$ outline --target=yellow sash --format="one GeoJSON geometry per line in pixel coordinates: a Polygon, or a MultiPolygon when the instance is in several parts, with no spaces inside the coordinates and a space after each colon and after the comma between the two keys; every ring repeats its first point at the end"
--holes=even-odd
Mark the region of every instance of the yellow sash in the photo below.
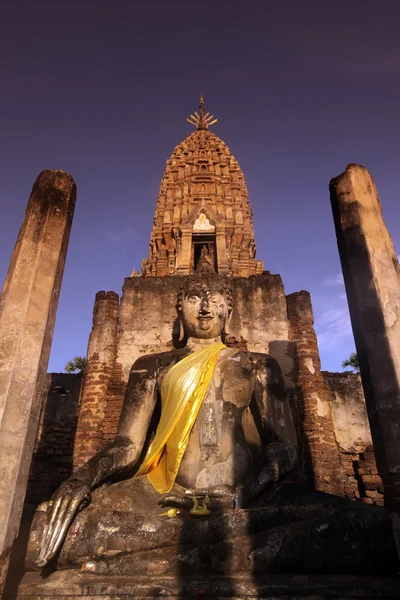
{"type": "Polygon", "coordinates": [[[147,474],[150,482],[159,493],[169,492],[173,486],[187,445],[190,433],[195,421],[214,371],[219,353],[226,346],[221,342],[216,342],[191,354],[172,366],[163,379],[161,387],[161,401],[162,405],[161,416],[154,439],[150,445],[136,476],[147,474]]]}

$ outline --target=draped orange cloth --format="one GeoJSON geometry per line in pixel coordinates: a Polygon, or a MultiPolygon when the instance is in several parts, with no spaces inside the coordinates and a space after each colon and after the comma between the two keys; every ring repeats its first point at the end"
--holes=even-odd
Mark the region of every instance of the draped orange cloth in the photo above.
{"type": "Polygon", "coordinates": [[[204,398],[213,374],[220,351],[227,347],[221,342],[216,342],[191,354],[172,366],[164,377],[161,387],[161,418],[154,438],[150,445],[136,476],[147,474],[150,482],[159,493],[169,492],[173,486],[188,442],[189,436],[204,398]]]}

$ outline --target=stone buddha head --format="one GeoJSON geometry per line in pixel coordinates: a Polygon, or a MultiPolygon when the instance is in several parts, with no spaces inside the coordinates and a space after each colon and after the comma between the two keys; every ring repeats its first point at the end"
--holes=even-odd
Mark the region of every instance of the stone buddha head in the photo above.
{"type": "Polygon", "coordinates": [[[222,335],[230,318],[233,306],[231,290],[227,280],[213,271],[200,271],[185,279],[179,292],[177,307],[180,324],[180,340],[184,339],[184,333],[188,338],[207,339],[215,339],[222,335]]]}

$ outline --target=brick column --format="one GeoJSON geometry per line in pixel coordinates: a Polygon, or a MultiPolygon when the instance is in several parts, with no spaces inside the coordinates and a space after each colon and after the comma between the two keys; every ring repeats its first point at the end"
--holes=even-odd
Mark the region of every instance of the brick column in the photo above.
{"type": "Polygon", "coordinates": [[[293,378],[295,385],[294,393],[299,415],[299,427],[300,447],[304,463],[306,480],[319,490],[339,495],[343,494],[342,478],[339,453],[334,433],[334,428],[329,399],[329,393],[320,371],[320,361],[316,334],[313,326],[314,320],[310,296],[307,291],[300,291],[286,296],[288,317],[290,326],[289,331],[289,339],[293,343],[295,364],[293,378]]]}
{"type": "Polygon", "coordinates": [[[330,186],[332,207],[338,246],[344,277],[352,325],[360,366],[360,370],[379,474],[382,478],[385,490],[385,500],[390,508],[400,510],[400,267],[393,243],[382,216],[382,209],[373,178],[365,168],[359,165],[349,165],[344,173],[331,181],[330,186]]]}
{"type": "Polygon", "coordinates": [[[38,424],[40,410],[41,390],[46,374],[60,290],[76,197],[76,186],[71,176],[61,171],[43,171],[36,180],[28,203],[24,222],[19,233],[0,300],[0,455],[1,475],[0,498],[0,585],[4,582],[10,551],[18,531],[38,424]]]}
{"type": "Polygon", "coordinates": [[[93,325],[88,344],[87,363],[83,384],[82,396],[75,441],[73,462],[75,468],[79,467],[89,460],[94,454],[100,450],[103,444],[103,423],[107,401],[107,390],[115,360],[116,354],[118,332],[119,296],[113,291],[107,292],[101,291],[96,294],[93,316],[93,325]]]}

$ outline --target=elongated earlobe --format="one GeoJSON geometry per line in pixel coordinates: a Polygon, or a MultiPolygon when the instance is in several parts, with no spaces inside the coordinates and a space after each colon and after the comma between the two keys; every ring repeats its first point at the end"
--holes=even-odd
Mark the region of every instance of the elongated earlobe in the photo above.
{"type": "Polygon", "coordinates": [[[224,330],[225,336],[229,335],[230,333],[229,329],[229,325],[231,320],[232,312],[230,312],[224,326],[224,330]]]}
{"type": "Polygon", "coordinates": [[[179,328],[180,326],[179,333],[179,340],[180,342],[184,340],[185,334],[185,333],[182,320],[180,318],[179,323],[179,328]]]}

